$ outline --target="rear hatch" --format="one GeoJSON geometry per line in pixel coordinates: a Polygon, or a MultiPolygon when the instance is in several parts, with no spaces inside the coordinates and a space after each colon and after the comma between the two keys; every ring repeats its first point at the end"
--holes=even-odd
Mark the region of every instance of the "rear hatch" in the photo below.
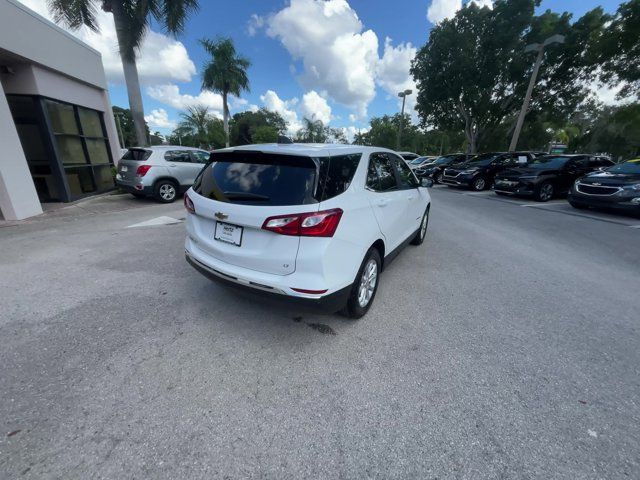
{"type": "Polygon", "coordinates": [[[136,172],[139,166],[144,165],[146,161],[150,158],[152,151],[147,149],[139,148],[130,148],[118,163],[117,172],[122,180],[129,183],[132,183],[136,181],[136,172]]]}
{"type": "Polygon", "coordinates": [[[318,211],[319,204],[315,194],[318,184],[319,161],[307,156],[284,155],[243,150],[214,152],[211,157],[212,163],[203,170],[193,185],[194,194],[190,194],[197,214],[190,216],[198,247],[208,254],[226,263],[261,272],[279,275],[294,273],[300,237],[280,234],[262,229],[266,219],[270,217],[318,211]]]}

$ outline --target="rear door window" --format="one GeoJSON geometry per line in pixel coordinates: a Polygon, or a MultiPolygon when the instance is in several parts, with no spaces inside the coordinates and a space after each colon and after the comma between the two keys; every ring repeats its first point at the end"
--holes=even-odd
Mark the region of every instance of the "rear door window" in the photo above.
{"type": "Polygon", "coordinates": [[[190,151],[191,161],[193,163],[197,163],[204,164],[208,163],[210,157],[210,153],[209,152],[201,151],[190,151]]]}
{"type": "Polygon", "coordinates": [[[316,195],[318,180],[318,160],[309,157],[273,154],[248,151],[212,153],[211,157],[212,163],[201,172],[193,187],[196,192],[205,197],[222,202],[255,205],[278,206],[311,204],[319,201],[316,195]]]}
{"type": "Polygon", "coordinates": [[[352,154],[350,155],[344,155],[329,157],[320,157],[320,164],[318,188],[318,198],[322,201],[335,197],[345,192],[351,183],[362,154],[352,154]]]}
{"type": "Polygon", "coordinates": [[[175,150],[173,151],[167,151],[164,156],[165,160],[169,162],[191,163],[190,151],[180,150],[182,151],[175,150]]]}

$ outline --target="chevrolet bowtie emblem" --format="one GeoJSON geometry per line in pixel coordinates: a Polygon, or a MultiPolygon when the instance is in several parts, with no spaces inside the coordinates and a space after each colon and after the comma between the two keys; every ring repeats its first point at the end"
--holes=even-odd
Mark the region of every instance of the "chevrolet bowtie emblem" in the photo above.
{"type": "Polygon", "coordinates": [[[221,220],[224,220],[228,218],[228,215],[221,212],[216,212],[215,215],[215,217],[221,220]]]}
{"type": "Polygon", "coordinates": [[[600,186],[602,184],[598,183],[594,183],[596,182],[592,183],[592,185],[596,186],[600,186]]]}

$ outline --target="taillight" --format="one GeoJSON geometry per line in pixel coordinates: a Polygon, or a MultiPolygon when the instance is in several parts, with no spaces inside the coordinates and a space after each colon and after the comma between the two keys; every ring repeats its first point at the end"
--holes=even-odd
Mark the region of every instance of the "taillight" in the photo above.
{"type": "Polygon", "coordinates": [[[184,206],[187,211],[192,214],[195,214],[195,207],[192,201],[186,192],[183,197],[184,206]]]}
{"type": "Polygon", "coordinates": [[[142,165],[138,167],[136,171],[136,175],[140,177],[144,177],[151,167],[151,165],[142,165]]]}
{"type": "Polygon", "coordinates": [[[283,235],[298,236],[332,237],[337,228],[343,213],[342,209],[332,209],[318,212],[273,216],[266,219],[261,228],[283,235]]]}

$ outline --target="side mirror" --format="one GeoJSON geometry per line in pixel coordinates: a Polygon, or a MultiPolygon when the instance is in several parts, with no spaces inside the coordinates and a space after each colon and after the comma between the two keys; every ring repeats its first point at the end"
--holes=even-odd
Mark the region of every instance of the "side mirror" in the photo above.
{"type": "Polygon", "coordinates": [[[431,178],[430,178],[425,177],[421,178],[421,186],[426,188],[430,188],[433,186],[434,182],[431,178]]]}

